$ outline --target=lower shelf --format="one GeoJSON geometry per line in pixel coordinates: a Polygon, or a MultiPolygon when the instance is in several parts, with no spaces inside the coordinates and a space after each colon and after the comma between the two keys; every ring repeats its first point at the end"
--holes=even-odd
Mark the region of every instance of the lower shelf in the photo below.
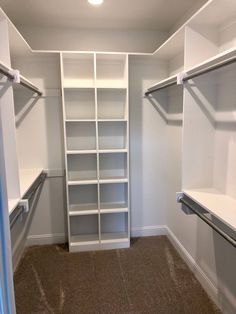
{"type": "Polygon", "coordinates": [[[203,189],[184,190],[183,193],[203,208],[221,221],[234,231],[236,231],[236,199],[224,194],[213,188],[203,189]]]}
{"type": "Polygon", "coordinates": [[[101,234],[101,243],[107,243],[124,242],[129,242],[129,238],[127,233],[125,232],[121,233],[105,233],[101,234]]]}
{"type": "Polygon", "coordinates": [[[98,234],[87,234],[85,235],[74,235],[70,237],[70,246],[87,245],[95,244],[99,244],[99,238],[98,234]]]}

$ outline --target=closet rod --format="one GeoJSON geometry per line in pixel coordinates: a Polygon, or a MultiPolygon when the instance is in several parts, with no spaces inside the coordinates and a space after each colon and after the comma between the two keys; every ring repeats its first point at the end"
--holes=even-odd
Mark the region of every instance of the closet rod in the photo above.
{"type": "Polygon", "coordinates": [[[152,93],[157,91],[171,86],[176,85],[177,82],[175,81],[176,82],[172,82],[174,81],[167,83],[159,87],[157,86],[158,87],[153,87],[147,90],[149,91],[145,92],[145,96],[147,96],[151,94],[152,94],[152,93]]]}
{"type": "Polygon", "coordinates": [[[36,93],[40,96],[42,96],[42,92],[36,87],[26,79],[24,77],[20,76],[20,84],[25,87],[31,90],[36,93]]]}
{"type": "Polygon", "coordinates": [[[185,196],[181,196],[178,200],[178,202],[180,202],[186,206],[201,219],[207,224],[221,236],[227,241],[234,247],[236,248],[236,240],[230,236],[222,230],[216,225],[208,218],[203,214],[198,212],[194,207],[194,206],[187,201],[184,197],[185,196]]]}
{"type": "MultiPolygon", "coordinates": [[[[23,198],[24,199],[31,200],[31,199],[42,185],[44,182],[47,176],[46,173],[42,172],[36,181],[32,186],[30,189],[23,198]]],[[[21,205],[17,205],[13,212],[10,216],[10,228],[12,228],[16,222],[19,216],[24,213],[24,207],[21,205]]]]}
{"type": "Polygon", "coordinates": [[[231,64],[235,62],[236,60],[236,56],[229,59],[224,60],[209,67],[198,71],[192,74],[187,75],[183,78],[183,82],[184,82],[199,76],[210,72],[216,70],[220,68],[231,64]]]}
{"type": "MultiPolygon", "coordinates": [[[[20,80],[19,84],[29,89],[35,93],[36,93],[40,96],[42,96],[42,92],[30,82],[27,79],[20,75],[20,80]]],[[[0,63],[0,73],[1,73],[6,76],[12,81],[16,78],[15,77],[10,71],[12,71],[7,67],[4,64],[0,63]]]]}
{"type": "Polygon", "coordinates": [[[14,75],[9,72],[9,68],[7,68],[4,64],[0,63],[0,73],[1,73],[6,76],[11,80],[15,79],[14,78],[14,75]]]}

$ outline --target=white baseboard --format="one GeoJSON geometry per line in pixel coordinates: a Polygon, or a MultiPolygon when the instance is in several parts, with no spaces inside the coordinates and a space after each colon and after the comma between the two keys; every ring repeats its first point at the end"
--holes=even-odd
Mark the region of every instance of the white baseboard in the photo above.
{"type": "Polygon", "coordinates": [[[182,258],[186,263],[189,267],[196,277],[197,279],[201,284],[204,289],[215,303],[218,305],[218,300],[217,296],[218,294],[218,290],[203,271],[193,258],[184,247],[177,238],[171,230],[167,227],[167,236],[170,241],[182,258]]]}
{"type": "Polygon", "coordinates": [[[139,237],[154,236],[167,235],[167,226],[163,225],[160,225],[156,226],[149,226],[139,227],[131,228],[131,237],[139,237]]]}
{"type": "Polygon", "coordinates": [[[41,245],[47,245],[54,244],[63,243],[67,242],[67,238],[65,234],[63,233],[55,233],[57,234],[52,234],[34,235],[28,236],[27,239],[26,246],[41,245]]]}
{"type": "Polygon", "coordinates": [[[168,238],[179,254],[189,267],[206,292],[213,301],[221,310],[225,314],[232,314],[236,313],[236,307],[235,300],[230,301],[228,297],[224,292],[219,290],[212,282],[207,275],[188,252],[180,242],[171,230],[166,226],[167,236],[168,238]]]}

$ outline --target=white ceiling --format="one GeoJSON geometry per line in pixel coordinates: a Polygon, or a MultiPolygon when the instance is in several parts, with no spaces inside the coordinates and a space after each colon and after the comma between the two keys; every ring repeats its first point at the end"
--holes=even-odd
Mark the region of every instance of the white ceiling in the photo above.
{"type": "Polygon", "coordinates": [[[43,27],[64,28],[103,29],[131,29],[169,31],[192,7],[204,2],[204,0],[104,0],[103,6],[95,7],[91,6],[86,0],[12,0],[0,0],[0,5],[16,26],[36,26],[43,27]]]}

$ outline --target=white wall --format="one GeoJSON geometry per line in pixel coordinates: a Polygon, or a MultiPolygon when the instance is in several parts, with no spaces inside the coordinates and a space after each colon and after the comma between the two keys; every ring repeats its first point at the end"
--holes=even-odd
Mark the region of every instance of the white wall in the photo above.
{"type": "Polygon", "coordinates": [[[166,141],[166,122],[156,109],[144,95],[145,92],[148,87],[164,77],[166,73],[165,65],[160,63],[150,57],[146,57],[131,56],[129,69],[130,73],[129,81],[130,87],[130,172],[131,176],[130,180],[131,192],[131,232],[134,236],[154,234],[163,234],[164,230],[162,226],[166,224],[166,196],[164,181],[166,168],[162,166],[165,164],[167,142],[166,141]]]}
{"type": "Polygon", "coordinates": [[[58,29],[39,27],[25,27],[23,26],[18,28],[22,34],[34,50],[64,50],[71,51],[69,50],[88,51],[131,52],[148,53],[153,52],[167,37],[167,33],[150,30],[147,31],[143,30],[97,30],[96,29],[90,30],[64,29],[58,29]]]}

